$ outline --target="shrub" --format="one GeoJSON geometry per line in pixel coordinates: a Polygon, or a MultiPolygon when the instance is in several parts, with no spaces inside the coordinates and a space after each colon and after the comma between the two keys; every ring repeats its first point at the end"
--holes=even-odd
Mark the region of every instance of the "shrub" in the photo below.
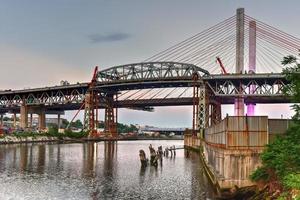
{"type": "Polygon", "coordinates": [[[88,132],[83,131],[79,132],[74,132],[70,130],[66,129],[64,133],[64,136],[71,138],[77,138],[77,139],[86,137],[88,136],[88,132]]]}
{"type": "Polygon", "coordinates": [[[296,174],[297,173],[293,173],[286,175],[283,180],[283,182],[284,186],[288,188],[292,188],[295,189],[300,190],[300,173],[296,174]]]}
{"type": "Polygon", "coordinates": [[[262,180],[268,181],[269,179],[269,175],[266,168],[264,167],[260,167],[258,168],[250,175],[250,179],[253,181],[257,181],[262,180]]]}

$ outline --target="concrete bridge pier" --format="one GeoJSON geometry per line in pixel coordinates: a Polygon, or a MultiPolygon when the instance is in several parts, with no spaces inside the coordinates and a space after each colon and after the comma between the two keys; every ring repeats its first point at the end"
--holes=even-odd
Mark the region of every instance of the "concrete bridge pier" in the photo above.
{"type": "Polygon", "coordinates": [[[38,107],[38,118],[39,130],[45,130],[46,128],[46,116],[44,107],[40,107],[39,109],[38,107]]]}
{"type": "Polygon", "coordinates": [[[62,114],[57,114],[57,118],[58,122],[57,120],[58,129],[60,129],[61,125],[60,123],[61,115],[62,114]]]}
{"type": "Polygon", "coordinates": [[[16,127],[16,121],[17,117],[15,111],[13,114],[13,124],[14,130],[16,127]]]}
{"type": "Polygon", "coordinates": [[[38,118],[39,130],[44,130],[46,127],[46,114],[44,106],[33,107],[23,104],[20,109],[20,126],[22,129],[31,128],[32,128],[33,118],[33,114],[38,114],[39,120],[38,118]],[[28,125],[28,116],[30,113],[30,122],[28,125]]]}
{"type": "Polygon", "coordinates": [[[30,113],[30,118],[29,116],[30,122],[29,127],[32,128],[33,124],[33,113],[30,113]]]}
{"type": "Polygon", "coordinates": [[[1,114],[0,117],[0,126],[3,126],[3,114],[1,114]]]}
{"type": "Polygon", "coordinates": [[[21,104],[20,111],[20,126],[23,130],[24,129],[28,128],[28,106],[24,104],[22,106],[21,104]]]}

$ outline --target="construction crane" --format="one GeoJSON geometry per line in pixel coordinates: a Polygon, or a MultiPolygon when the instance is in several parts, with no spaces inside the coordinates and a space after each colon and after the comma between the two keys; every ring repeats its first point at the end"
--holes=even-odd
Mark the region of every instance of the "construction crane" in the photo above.
{"type": "Polygon", "coordinates": [[[98,93],[94,90],[95,87],[97,82],[98,66],[96,66],[94,70],[93,76],[91,81],[88,85],[88,89],[82,104],[68,125],[67,128],[68,129],[79,113],[83,108],[85,109],[84,118],[84,125],[83,129],[89,131],[89,135],[92,136],[96,136],[97,134],[97,129],[96,125],[98,124],[98,101],[99,97],[98,93]]]}
{"type": "Polygon", "coordinates": [[[218,57],[216,57],[216,60],[218,63],[220,65],[222,74],[228,74],[220,58],[218,57]]]}

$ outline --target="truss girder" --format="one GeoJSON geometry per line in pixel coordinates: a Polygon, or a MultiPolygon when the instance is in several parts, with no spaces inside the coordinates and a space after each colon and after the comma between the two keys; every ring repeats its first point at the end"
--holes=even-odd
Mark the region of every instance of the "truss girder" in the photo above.
{"type": "Polygon", "coordinates": [[[267,79],[263,82],[259,82],[256,80],[251,80],[250,78],[250,80],[243,84],[230,80],[225,80],[219,81],[217,80],[212,83],[211,82],[207,82],[207,84],[212,91],[213,91],[216,96],[231,96],[238,97],[236,96],[251,97],[268,96],[272,97],[277,96],[284,96],[284,89],[287,84],[282,80],[280,79],[272,81],[268,81],[267,79]]]}
{"type": "MultiPolygon", "coordinates": [[[[286,103],[290,101],[284,94],[284,89],[289,83],[282,74],[255,74],[231,75],[210,75],[202,76],[199,81],[203,81],[209,89],[213,92],[214,96],[218,97],[221,103],[232,103],[232,98],[239,96],[243,96],[246,101],[255,101],[265,103],[286,103]],[[241,87],[241,93],[237,90],[241,87]]],[[[73,105],[81,104],[84,100],[87,89],[86,84],[76,84],[78,85],[64,86],[57,86],[53,87],[13,91],[0,91],[0,110],[4,111],[12,109],[18,109],[23,103],[27,105],[44,105],[49,108],[58,106],[63,109],[73,105]]],[[[102,85],[101,90],[106,91],[114,91],[131,90],[135,88],[145,89],[150,88],[175,87],[192,87],[192,80],[188,81],[187,75],[188,75],[195,70],[194,66],[185,65],[184,67],[173,67],[177,65],[164,65],[164,70],[159,70],[159,65],[149,64],[144,63],[144,67],[147,66],[148,72],[142,76],[153,80],[153,77],[160,77],[160,74],[165,77],[177,77],[176,84],[171,81],[163,81],[159,79],[150,84],[143,80],[131,80],[127,83],[121,84],[99,83],[102,85]]],[[[139,73],[139,69],[129,69],[131,74],[136,73],[135,77],[139,78],[143,74],[139,73]]],[[[114,76],[119,73],[115,68],[114,76]]],[[[148,100],[143,100],[147,103],[148,100]]]]}
{"type": "Polygon", "coordinates": [[[147,62],[143,63],[137,63],[125,65],[118,66],[103,70],[98,73],[98,82],[111,82],[137,80],[157,79],[160,80],[164,79],[181,78],[185,78],[192,77],[196,72],[200,76],[208,76],[209,72],[197,66],[192,64],[173,62],[147,62]]]}
{"type": "Polygon", "coordinates": [[[30,93],[22,96],[18,94],[12,95],[2,95],[0,98],[0,108],[3,107],[19,107],[23,104],[30,105],[43,105],[50,106],[56,104],[73,104],[82,103],[85,97],[86,90],[74,89],[73,90],[67,91],[61,90],[48,92],[34,93],[30,93]]]}

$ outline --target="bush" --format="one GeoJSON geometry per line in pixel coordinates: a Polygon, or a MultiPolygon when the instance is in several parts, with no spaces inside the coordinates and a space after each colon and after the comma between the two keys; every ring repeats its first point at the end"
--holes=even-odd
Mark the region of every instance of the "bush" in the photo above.
{"type": "Polygon", "coordinates": [[[300,190],[300,174],[291,173],[291,174],[286,175],[283,180],[283,183],[286,188],[291,188],[295,189],[300,190]]]}
{"type": "Polygon", "coordinates": [[[269,175],[266,168],[264,167],[260,167],[258,168],[250,175],[250,179],[253,181],[257,181],[262,180],[268,181],[269,179],[269,175]]]}
{"type": "MultiPolygon", "coordinates": [[[[279,137],[276,138],[273,143],[269,144],[261,155],[262,167],[259,168],[251,174],[250,178],[255,181],[262,179],[267,179],[280,182],[279,189],[283,185],[283,189],[286,193],[282,192],[281,199],[284,199],[286,195],[291,196],[287,191],[294,189],[300,190],[300,123],[300,105],[295,103],[292,107],[296,114],[293,117],[294,122],[292,126],[288,129],[285,136],[279,137]]],[[[284,88],[286,96],[292,97],[293,101],[299,102],[300,98],[300,64],[297,63],[297,58],[292,56],[288,56],[284,58],[283,63],[284,65],[289,64],[295,64],[295,67],[288,67],[284,70],[285,78],[291,82],[284,88]]]]}
{"type": "Polygon", "coordinates": [[[12,135],[19,138],[22,137],[36,137],[37,133],[29,132],[14,132],[12,135]]]}
{"type": "Polygon", "coordinates": [[[74,132],[70,130],[68,130],[66,129],[64,133],[64,136],[71,138],[77,138],[77,139],[86,137],[88,136],[88,132],[83,131],[79,132],[74,132]]]}

